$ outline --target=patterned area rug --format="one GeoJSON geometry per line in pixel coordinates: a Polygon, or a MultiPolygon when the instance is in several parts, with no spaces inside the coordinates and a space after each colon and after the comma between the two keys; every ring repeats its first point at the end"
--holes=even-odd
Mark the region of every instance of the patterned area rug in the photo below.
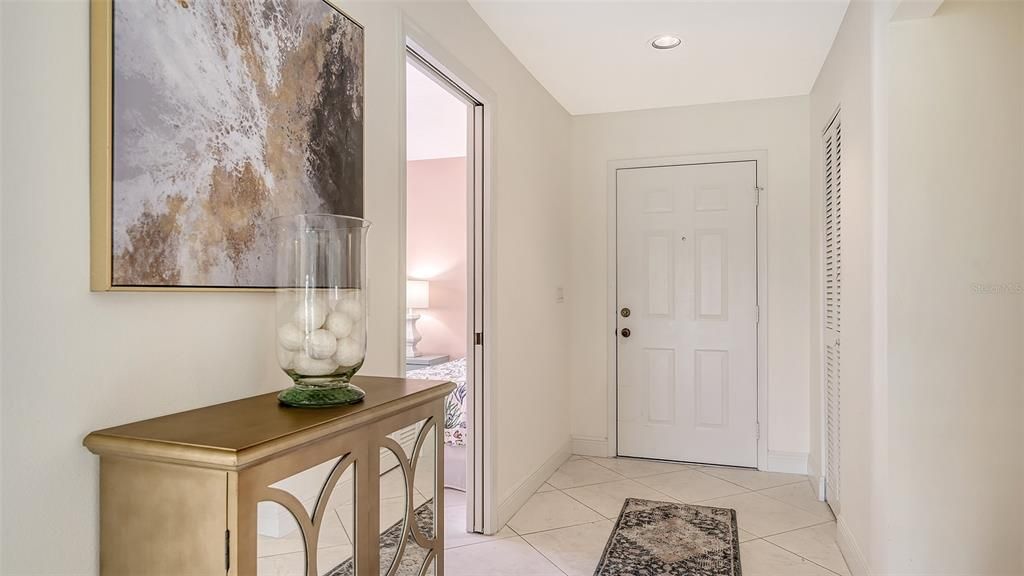
{"type": "MultiPolygon", "coordinates": [[[[418,576],[428,552],[416,543],[410,531],[407,529],[407,543],[395,574],[397,576],[418,576]]],[[[393,564],[401,539],[404,523],[400,520],[380,535],[380,561],[383,568],[382,575],[393,564]]],[[[414,510],[418,527],[429,538],[433,537],[434,524],[433,509],[433,500],[429,499],[414,510]]],[[[325,576],[354,576],[354,559],[350,558],[327,573],[325,576]]]]}
{"type": "Polygon", "coordinates": [[[671,503],[627,498],[594,575],[599,576],[627,575],[636,576],[741,576],[738,532],[736,511],[729,509],[671,503]]]}

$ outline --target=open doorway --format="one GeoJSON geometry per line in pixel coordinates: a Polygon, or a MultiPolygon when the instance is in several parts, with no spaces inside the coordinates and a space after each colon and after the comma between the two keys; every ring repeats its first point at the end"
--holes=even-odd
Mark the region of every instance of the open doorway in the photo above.
{"type": "Polygon", "coordinates": [[[483,284],[483,105],[419,53],[410,49],[407,56],[406,77],[406,315],[405,371],[407,377],[453,381],[457,388],[445,401],[444,443],[445,499],[454,504],[446,513],[450,531],[484,532],[483,443],[476,437],[484,431],[482,415],[484,319],[483,284]]]}

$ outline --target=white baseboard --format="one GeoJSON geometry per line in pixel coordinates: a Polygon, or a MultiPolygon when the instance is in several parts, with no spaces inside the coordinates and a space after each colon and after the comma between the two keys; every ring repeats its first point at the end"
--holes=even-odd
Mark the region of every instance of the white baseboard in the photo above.
{"type": "Polygon", "coordinates": [[[498,530],[505,525],[526,502],[571,455],[571,443],[567,441],[564,445],[557,450],[541,467],[523,481],[504,501],[500,503],[497,510],[498,530]]]}
{"type": "Polygon", "coordinates": [[[806,475],[808,472],[808,453],[796,452],[774,451],[769,450],[765,470],[771,472],[776,472],[806,475]]]}
{"type": "Polygon", "coordinates": [[[823,473],[817,460],[813,454],[809,454],[807,464],[807,474],[812,489],[820,501],[824,501],[825,497],[825,478],[823,473]]]}
{"type": "Polygon", "coordinates": [[[572,436],[571,441],[572,453],[578,455],[600,457],[607,457],[609,456],[607,439],[598,437],[584,436],[572,436]]]}
{"type": "Polygon", "coordinates": [[[807,460],[807,474],[811,476],[823,476],[823,473],[821,469],[817,459],[814,455],[809,453],[807,460]]]}
{"type": "Polygon", "coordinates": [[[869,564],[867,560],[845,522],[841,514],[837,519],[837,524],[836,537],[839,548],[851,572],[852,576],[871,576],[871,572],[869,564]]]}
{"type": "Polygon", "coordinates": [[[819,501],[824,502],[826,497],[826,480],[824,476],[817,475],[808,475],[808,480],[813,491],[816,495],[819,501]]]}

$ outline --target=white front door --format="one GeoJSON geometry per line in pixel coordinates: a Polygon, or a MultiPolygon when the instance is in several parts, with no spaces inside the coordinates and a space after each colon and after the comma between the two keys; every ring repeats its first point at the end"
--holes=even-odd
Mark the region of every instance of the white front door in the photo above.
{"type": "Polygon", "coordinates": [[[750,467],[757,466],[757,354],[756,161],[617,169],[617,445],[618,455],[750,467]]]}

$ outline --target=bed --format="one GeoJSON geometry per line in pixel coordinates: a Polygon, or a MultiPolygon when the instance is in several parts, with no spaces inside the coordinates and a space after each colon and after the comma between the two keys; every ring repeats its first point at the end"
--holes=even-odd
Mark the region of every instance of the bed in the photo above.
{"type": "Polygon", "coordinates": [[[446,397],[444,407],[445,414],[444,433],[445,448],[444,452],[445,464],[445,486],[465,491],[466,487],[466,451],[467,405],[466,358],[462,358],[433,366],[407,371],[407,378],[450,381],[456,385],[455,390],[446,397]]]}
{"type": "Polygon", "coordinates": [[[451,446],[465,446],[467,403],[466,374],[466,358],[461,358],[456,360],[407,372],[407,378],[451,381],[456,385],[456,389],[445,399],[445,444],[451,446]]]}

